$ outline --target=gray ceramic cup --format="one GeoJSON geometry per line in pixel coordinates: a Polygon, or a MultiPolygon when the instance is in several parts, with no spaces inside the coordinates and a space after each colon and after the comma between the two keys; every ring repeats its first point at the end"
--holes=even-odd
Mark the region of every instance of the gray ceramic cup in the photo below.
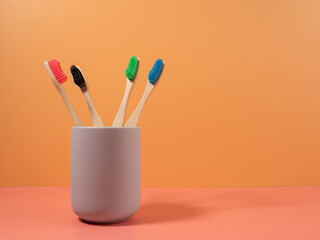
{"type": "Polygon", "coordinates": [[[88,222],[99,223],[112,223],[125,221],[136,213],[140,207],[141,195],[141,128],[135,128],[87,127],[72,127],[72,133],[71,156],[71,198],[73,211],[80,218],[88,222]]]}

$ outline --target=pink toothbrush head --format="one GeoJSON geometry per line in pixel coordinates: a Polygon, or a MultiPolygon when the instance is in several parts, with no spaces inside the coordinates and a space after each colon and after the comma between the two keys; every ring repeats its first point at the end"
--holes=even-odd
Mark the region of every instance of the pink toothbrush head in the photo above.
{"type": "Polygon", "coordinates": [[[61,68],[60,63],[58,60],[54,59],[48,62],[48,63],[51,70],[53,74],[56,79],[60,84],[64,83],[67,79],[67,75],[63,72],[61,68]]]}

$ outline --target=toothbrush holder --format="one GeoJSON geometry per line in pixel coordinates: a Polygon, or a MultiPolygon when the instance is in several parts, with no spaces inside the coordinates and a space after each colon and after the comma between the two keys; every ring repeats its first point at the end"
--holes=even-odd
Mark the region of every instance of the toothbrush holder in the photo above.
{"type": "Polygon", "coordinates": [[[71,160],[71,195],[72,209],[79,218],[87,222],[98,223],[113,223],[125,221],[135,214],[139,210],[141,199],[141,129],[138,127],[129,128],[125,127],[113,128],[115,127],[72,127],[71,160]]]}

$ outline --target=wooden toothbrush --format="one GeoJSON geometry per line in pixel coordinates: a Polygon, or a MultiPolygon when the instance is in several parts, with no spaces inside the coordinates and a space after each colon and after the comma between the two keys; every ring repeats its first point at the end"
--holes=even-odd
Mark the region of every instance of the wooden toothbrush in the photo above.
{"type": "Polygon", "coordinates": [[[69,98],[62,85],[67,79],[67,75],[62,71],[59,60],[54,59],[53,60],[44,62],[44,65],[47,71],[49,76],[57,90],[61,96],[73,120],[77,127],[78,126],[82,126],[84,125],[73,106],[69,98]]]}
{"type": "Polygon", "coordinates": [[[70,68],[75,84],[79,86],[84,96],[90,111],[93,126],[98,127],[102,127],[105,125],[104,124],[93,103],[91,97],[88,83],[83,73],[80,68],[80,67],[72,65],[70,68]]]}
{"type": "Polygon", "coordinates": [[[113,122],[112,127],[121,127],[123,126],[126,110],[128,100],[133,86],[137,77],[139,67],[140,59],[135,56],[134,56],[130,58],[130,59],[128,67],[125,73],[127,77],[126,86],[125,92],[121,103],[117,114],[113,122]]]}
{"type": "Polygon", "coordinates": [[[159,80],[163,71],[165,65],[162,59],[158,59],[155,63],[152,69],[149,74],[149,80],[146,87],[143,95],[138,105],[125,125],[125,127],[137,127],[138,125],[139,119],[145,104],[146,103],[149,96],[154,88],[156,84],[159,80]]]}

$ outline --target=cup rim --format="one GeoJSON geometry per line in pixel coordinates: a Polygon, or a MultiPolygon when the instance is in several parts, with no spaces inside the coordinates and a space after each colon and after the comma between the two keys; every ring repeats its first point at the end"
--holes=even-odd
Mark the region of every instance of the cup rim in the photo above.
{"type": "Polygon", "coordinates": [[[106,126],[102,127],[90,126],[72,126],[72,128],[79,129],[141,129],[141,127],[114,127],[106,126]]]}

